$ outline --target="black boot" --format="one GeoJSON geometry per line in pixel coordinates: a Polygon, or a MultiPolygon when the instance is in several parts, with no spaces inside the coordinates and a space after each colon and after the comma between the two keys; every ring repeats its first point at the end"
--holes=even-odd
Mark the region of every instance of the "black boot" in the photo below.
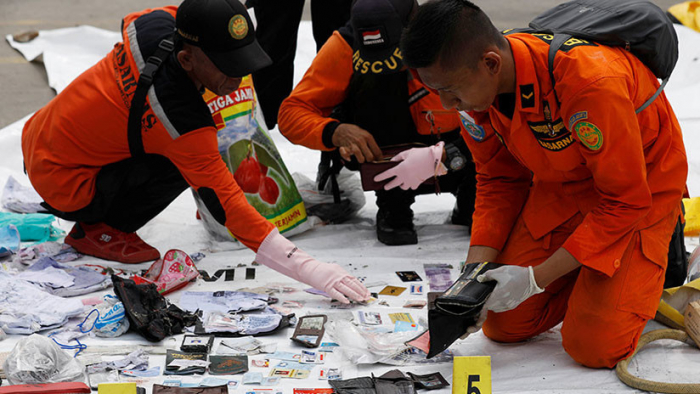
{"type": "Polygon", "coordinates": [[[471,229],[472,223],[472,218],[475,208],[476,186],[474,177],[466,177],[460,185],[459,185],[455,194],[456,198],[455,205],[452,212],[451,221],[452,224],[467,226],[471,229]]]}
{"type": "Polygon", "coordinates": [[[417,234],[413,225],[413,213],[410,207],[415,200],[415,197],[412,191],[404,191],[400,189],[394,189],[389,191],[382,190],[376,192],[377,198],[377,205],[379,209],[377,215],[376,227],[378,240],[387,245],[400,245],[417,244],[417,234]]]}
{"type": "Polygon", "coordinates": [[[457,225],[461,225],[471,227],[472,222],[473,206],[471,210],[466,210],[460,209],[460,205],[458,201],[457,201],[454,206],[451,217],[451,223],[457,225]]]}

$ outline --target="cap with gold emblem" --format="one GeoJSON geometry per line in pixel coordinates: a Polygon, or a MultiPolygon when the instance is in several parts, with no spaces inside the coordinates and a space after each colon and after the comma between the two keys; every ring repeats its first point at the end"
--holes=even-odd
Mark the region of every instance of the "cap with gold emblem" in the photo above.
{"type": "Polygon", "coordinates": [[[242,77],[267,66],[273,62],[256,41],[253,25],[245,6],[239,0],[185,0],[178,8],[176,16],[176,27],[178,35],[187,43],[201,48],[220,71],[231,77],[242,77]]]}

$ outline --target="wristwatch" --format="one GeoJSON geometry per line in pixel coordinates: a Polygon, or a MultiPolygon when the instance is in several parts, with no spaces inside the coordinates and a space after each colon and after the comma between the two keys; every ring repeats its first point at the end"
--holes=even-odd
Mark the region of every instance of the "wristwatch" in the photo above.
{"type": "Polygon", "coordinates": [[[451,143],[446,143],[444,147],[446,155],[446,163],[448,168],[453,171],[457,171],[462,169],[466,164],[467,159],[455,145],[451,143]]]}

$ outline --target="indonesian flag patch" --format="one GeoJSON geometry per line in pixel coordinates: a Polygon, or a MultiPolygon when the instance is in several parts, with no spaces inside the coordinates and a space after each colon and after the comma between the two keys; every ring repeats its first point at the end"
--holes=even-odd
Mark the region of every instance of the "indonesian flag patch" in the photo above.
{"type": "Polygon", "coordinates": [[[380,29],[376,27],[376,29],[362,31],[361,33],[363,41],[364,46],[370,45],[381,44],[385,42],[380,29]]]}

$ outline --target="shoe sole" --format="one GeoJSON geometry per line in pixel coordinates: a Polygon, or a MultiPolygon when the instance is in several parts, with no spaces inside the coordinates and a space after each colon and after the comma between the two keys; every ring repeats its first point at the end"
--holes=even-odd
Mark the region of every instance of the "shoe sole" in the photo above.
{"type": "Polygon", "coordinates": [[[403,236],[397,236],[393,234],[391,235],[386,235],[376,234],[379,241],[386,245],[392,246],[407,245],[417,244],[417,235],[415,234],[403,236]]]}
{"type": "Polygon", "coordinates": [[[146,258],[142,258],[125,261],[120,260],[112,258],[112,256],[103,255],[99,255],[91,252],[86,252],[83,246],[86,246],[79,241],[69,236],[64,239],[64,243],[69,245],[77,251],[82,254],[91,256],[99,258],[104,260],[117,262],[125,264],[137,264],[154,261],[160,258],[160,254],[156,259],[146,258]]]}

